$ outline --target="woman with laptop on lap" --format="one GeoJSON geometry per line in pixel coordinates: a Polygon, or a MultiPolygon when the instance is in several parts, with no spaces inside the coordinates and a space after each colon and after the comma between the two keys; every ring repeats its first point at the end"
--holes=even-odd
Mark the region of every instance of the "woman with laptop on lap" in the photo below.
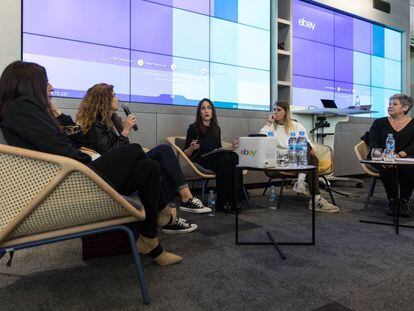
{"type": "MultiPolygon", "coordinates": [[[[371,150],[374,148],[381,148],[385,150],[388,134],[392,134],[395,141],[395,153],[397,158],[414,158],[414,120],[407,114],[413,108],[413,98],[403,94],[395,94],[389,98],[388,117],[379,118],[374,121],[369,132],[369,146],[371,150]]],[[[411,209],[409,205],[409,201],[414,187],[414,166],[408,165],[399,167],[399,169],[400,209],[400,216],[407,217],[411,217],[411,209]]],[[[395,195],[394,173],[392,167],[380,166],[379,169],[380,173],[380,177],[385,188],[388,200],[388,205],[386,211],[387,215],[393,215],[394,202],[398,199],[395,195]]]]}
{"type": "MultiPolygon", "coordinates": [[[[309,143],[309,140],[306,135],[306,131],[302,124],[296,121],[291,119],[290,104],[284,101],[276,101],[274,108],[274,113],[270,115],[264,127],[260,130],[260,134],[264,134],[268,135],[269,131],[273,133],[273,137],[276,139],[277,149],[288,152],[288,142],[291,132],[299,133],[299,131],[304,131],[307,139],[309,143]]],[[[319,184],[319,178],[318,174],[315,174],[315,210],[320,212],[335,213],[339,211],[338,207],[330,203],[320,195],[319,184]]],[[[311,174],[299,173],[297,182],[293,185],[293,190],[299,194],[305,195],[309,195],[309,182],[312,186],[311,174]]],[[[309,165],[318,166],[319,161],[311,147],[308,150],[308,161],[309,165]]],[[[309,203],[309,209],[313,208],[311,200],[309,203]]]]}

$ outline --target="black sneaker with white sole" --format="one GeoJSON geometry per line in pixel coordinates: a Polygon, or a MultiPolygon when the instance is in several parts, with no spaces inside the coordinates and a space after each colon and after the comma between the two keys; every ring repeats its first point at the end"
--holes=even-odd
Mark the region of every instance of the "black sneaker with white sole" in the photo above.
{"type": "Polygon", "coordinates": [[[162,231],[163,233],[172,234],[189,233],[194,231],[199,227],[195,224],[190,224],[184,219],[179,217],[174,223],[167,225],[166,225],[162,227],[162,231]]]}
{"type": "Polygon", "coordinates": [[[180,210],[187,212],[194,213],[209,213],[212,211],[211,208],[204,206],[202,202],[198,198],[194,197],[185,202],[180,202],[180,210]]]}

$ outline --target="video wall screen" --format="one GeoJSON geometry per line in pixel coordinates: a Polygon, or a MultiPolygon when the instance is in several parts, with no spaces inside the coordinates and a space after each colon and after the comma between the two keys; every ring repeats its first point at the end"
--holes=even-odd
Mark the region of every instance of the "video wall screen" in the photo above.
{"type": "Polygon", "coordinates": [[[372,105],[371,110],[379,111],[372,116],[377,117],[387,115],[388,98],[395,93],[400,93],[402,88],[401,80],[402,58],[401,54],[402,40],[402,33],[387,28],[307,3],[297,0],[293,0],[293,105],[322,107],[320,99],[334,99],[339,109],[354,106],[356,101],[360,101],[360,105],[372,105]]]}
{"type": "Polygon", "coordinates": [[[195,106],[202,97],[211,97],[217,107],[239,109],[270,110],[270,0],[126,0],[23,0],[23,60],[36,62],[46,67],[51,82],[55,88],[55,96],[81,98],[89,87],[96,83],[104,82],[113,84],[120,100],[133,102],[195,106]]]}

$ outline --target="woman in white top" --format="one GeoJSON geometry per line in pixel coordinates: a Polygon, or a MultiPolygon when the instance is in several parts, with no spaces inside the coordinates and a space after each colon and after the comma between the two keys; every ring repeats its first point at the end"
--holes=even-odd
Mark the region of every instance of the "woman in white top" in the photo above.
{"type": "MultiPolygon", "coordinates": [[[[274,113],[270,115],[264,127],[260,131],[261,134],[265,134],[269,136],[273,136],[276,140],[277,151],[288,150],[288,142],[291,132],[299,133],[299,131],[304,131],[307,141],[310,142],[307,136],[306,131],[302,124],[296,121],[291,119],[290,104],[284,101],[276,101],[274,109],[274,113]]],[[[338,207],[328,202],[320,195],[319,186],[319,178],[318,174],[315,174],[315,193],[316,211],[335,213],[339,211],[338,207]]],[[[313,184],[311,180],[310,181],[311,175],[309,174],[299,173],[297,182],[293,185],[293,190],[299,194],[309,195],[309,190],[308,183],[313,184]]],[[[309,142],[308,151],[308,164],[318,166],[319,161],[312,148],[312,144],[309,142]]],[[[311,209],[311,200],[308,207],[311,209]]]]}

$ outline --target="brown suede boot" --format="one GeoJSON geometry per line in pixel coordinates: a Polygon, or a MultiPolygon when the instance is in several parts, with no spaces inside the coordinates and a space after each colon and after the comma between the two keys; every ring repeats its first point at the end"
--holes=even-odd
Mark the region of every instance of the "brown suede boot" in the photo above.
{"type": "Polygon", "coordinates": [[[179,263],[184,259],[179,256],[172,253],[167,252],[163,250],[159,243],[159,238],[147,238],[141,235],[137,241],[136,245],[137,243],[138,252],[141,254],[149,255],[158,265],[163,266],[167,266],[179,263]]]}

